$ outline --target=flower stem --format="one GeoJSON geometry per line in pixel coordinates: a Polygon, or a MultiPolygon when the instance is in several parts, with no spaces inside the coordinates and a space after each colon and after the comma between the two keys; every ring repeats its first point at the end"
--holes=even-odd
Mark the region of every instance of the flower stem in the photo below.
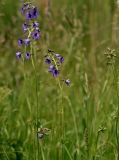
{"type": "MultiPolygon", "coordinates": [[[[39,113],[39,100],[38,100],[39,99],[39,96],[38,96],[38,79],[37,79],[37,71],[36,71],[36,66],[35,66],[34,58],[31,56],[32,66],[33,66],[34,72],[35,73],[35,83],[36,83],[35,91],[36,90],[36,133],[38,133],[38,113],[39,113]]],[[[37,136],[38,159],[39,159],[39,155],[41,155],[39,154],[39,141],[37,136]]],[[[31,54],[33,52],[33,48],[31,44],[31,54]]],[[[35,51],[34,51],[35,52],[35,51]]],[[[35,53],[34,54],[35,54],[35,53]]]]}
{"type": "Polygon", "coordinates": [[[61,134],[62,140],[61,138],[62,143],[61,141],[62,146],[61,144],[62,147],[61,150],[62,159],[61,157],[62,160],[64,159],[64,152],[63,145],[64,141],[63,143],[64,139],[64,113],[63,100],[63,85],[62,87],[59,79],[59,76],[57,79],[58,85],[60,89],[60,100],[61,112],[60,113],[61,117],[60,115],[61,128],[61,132],[62,136],[61,134]]]}

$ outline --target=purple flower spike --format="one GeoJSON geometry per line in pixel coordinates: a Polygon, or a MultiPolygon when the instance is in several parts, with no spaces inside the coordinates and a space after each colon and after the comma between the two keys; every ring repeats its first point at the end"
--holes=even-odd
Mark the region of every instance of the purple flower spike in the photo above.
{"type": "Polygon", "coordinates": [[[33,26],[32,24],[33,28],[39,27],[39,23],[35,21],[34,23],[33,21],[33,26]]]}
{"type": "Polygon", "coordinates": [[[28,51],[25,55],[25,56],[28,61],[31,57],[31,55],[28,51]]]}
{"type": "Polygon", "coordinates": [[[17,52],[16,54],[16,58],[19,59],[21,58],[21,52],[17,52]]]}
{"type": "Polygon", "coordinates": [[[31,37],[32,36],[34,40],[38,40],[40,37],[40,33],[38,31],[34,31],[31,33],[31,37]]]}
{"type": "Polygon", "coordinates": [[[32,41],[28,38],[24,40],[24,44],[27,46],[29,46],[31,42],[32,41]]]}
{"type": "Polygon", "coordinates": [[[51,64],[51,59],[50,58],[46,58],[45,61],[45,63],[50,64],[51,64]]]}
{"type": "Polygon", "coordinates": [[[65,79],[65,83],[68,87],[69,86],[71,82],[68,78],[66,81],[65,79]]]}
{"type": "Polygon", "coordinates": [[[22,26],[23,31],[26,32],[28,29],[28,24],[25,22],[22,26]]]}

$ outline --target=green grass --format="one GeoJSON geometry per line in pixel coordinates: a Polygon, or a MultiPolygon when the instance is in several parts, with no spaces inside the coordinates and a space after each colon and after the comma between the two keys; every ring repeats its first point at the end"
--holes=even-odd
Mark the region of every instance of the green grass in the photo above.
{"type": "Polygon", "coordinates": [[[119,23],[118,9],[114,0],[105,0],[103,3],[99,0],[61,0],[60,2],[57,0],[52,0],[51,7],[51,15],[47,18],[42,12],[40,19],[41,30],[42,36],[37,49],[37,58],[35,62],[38,82],[37,87],[38,91],[36,96],[36,79],[33,67],[31,61],[26,62],[24,67],[23,63],[15,60],[15,54],[18,49],[17,40],[22,34],[21,27],[23,21],[18,11],[19,7],[18,2],[14,3],[13,0],[5,1],[1,0],[0,5],[0,53],[1,57],[0,66],[1,73],[0,74],[0,160],[119,160],[118,154],[119,154],[117,139],[117,134],[119,137],[119,126],[116,128],[117,119],[119,118],[118,113],[119,100],[118,91],[118,78],[119,62],[118,58],[119,48],[118,44],[119,38],[118,22],[119,23]],[[62,69],[62,78],[70,78],[72,86],[68,87],[64,85],[62,93],[55,79],[47,72],[47,68],[43,60],[45,54],[48,48],[50,48],[63,55],[65,59],[62,69]],[[36,130],[33,129],[36,124],[37,97],[38,95],[38,125],[42,124],[42,126],[51,130],[48,136],[45,136],[37,142],[36,135],[36,130]],[[117,57],[114,65],[107,65],[107,61],[104,54],[107,48],[108,47],[116,50],[117,57]]]}

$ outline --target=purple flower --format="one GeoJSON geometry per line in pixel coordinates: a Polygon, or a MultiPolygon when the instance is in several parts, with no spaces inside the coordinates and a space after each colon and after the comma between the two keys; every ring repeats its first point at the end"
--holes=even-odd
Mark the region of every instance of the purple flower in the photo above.
{"type": "Polygon", "coordinates": [[[57,77],[59,74],[59,70],[56,69],[56,68],[52,71],[52,75],[55,77],[57,77]]]}
{"type": "Polygon", "coordinates": [[[50,65],[49,68],[49,72],[53,72],[51,71],[55,68],[54,65],[50,65]]]}
{"type": "Polygon", "coordinates": [[[28,24],[25,22],[22,26],[23,31],[26,32],[28,29],[28,24]]]}
{"type": "Polygon", "coordinates": [[[24,3],[21,9],[22,14],[23,14],[27,11],[25,10],[28,10],[30,7],[29,3],[24,3]]]}
{"type": "Polygon", "coordinates": [[[38,7],[34,7],[32,8],[27,12],[26,13],[26,19],[29,20],[34,19],[32,18],[37,18],[39,14],[37,8],[38,7]]]}
{"type": "Polygon", "coordinates": [[[69,86],[71,82],[68,78],[67,80],[66,78],[65,83],[68,87],[69,86]]]}
{"type": "Polygon", "coordinates": [[[64,57],[61,56],[59,59],[60,63],[63,63],[64,61],[64,57]]]}
{"type": "Polygon", "coordinates": [[[32,25],[33,27],[34,28],[35,28],[39,26],[39,23],[35,21],[35,23],[34,21],[32,25]]]}
{"type": "Polygon", "coordinates": [[[35,30],[39,32],[40,32],[40,31],[39,27],[36,27],[35,30]]]}
{"type": "Polygon", "coordinates": [[[61,55],[56,53],[55,55],[56,57],[60,57],[61,55]]]}
{"type": "Polygon", "coordinates": [[[40,33],[36,30],[37,31],[33,31],[31,34],[31,36],[34,38],[32,39],[38,40],[40,37],[40,33]]]}
{"type": "Polygon", "coordinates": [[[21,58],[21,52],[17,52],[16,54],[16,58],[19,59],[21,58]]]}
{"type": "Polygon", "coordinates": [[[45,60],[45,63],[50,64],[51,64],[51,60],[48,56],[45,60]]]}
{"type": "MultiPolygon", "coordinates": [[[[37,40],[40,38],[40,33],[39,24],[35,18],[37,18],[39,14],[39,12],[37,8],[38,7],[33,6],[31,2],[25,2],[24,4],[24,0],[21,0],[23,3],[21,10],[22,13],[26,20],[25,21],[22,25],[22,29],[24,32],[29,31],[26,38],[25,39],[21,39],[21,37],[18,41],[18,45],[21,46],[24,44],[25,46],[29,46],[32,42],[34,40],[32,39],[37,40]]],[[[30,59],[32,54],[28,52],[27,52],[23,54],[25,55],[24,56],[27,60],[30,59]]],[[[16,55],[17,59],[20,59],[22,57],[22,53],[21,52],[17,52],[16,55]]],[[[49,58],[49,62],[47,58],[47,63],[50,64],[50,60],[49,58]]]]}
{"type": "Polygon", "coordinates": [[[23,40],[21,39],[18,40],[18,45],[21,46],[22,46],[23,42],[23,40]]]}
{"type": "Polygon", "coordinates": [[[27,20],[31,20],[33,17],[31,11],[28,11],[26,14],[26,18],[27,20]]]}
{"type": "Polygon", "coordinates": [[[64,61],[64,57],[59,54],[55,54],[55,55],[58,59],[60,63],[63,63],[64,61]]]}
{"type": "Polygon", "coordinates": [[[33,18],[37,18],[39,14],[37,7],[35,7],[31,10],[32,16],[33,18]]]}
{"type": "Polygon", "coordinates": [[[29,60],[31,56],[31,55],[28,51],[25,55],[26,59],[29,60]]]}
{"type": "Polygon", "coordinates": [[[59,74],[59,70],[57,69],[56,68],[54,65],[50,65],[49,68],[49,72],[55,77],[57,77],[59,74]]]}
{"type": "Polygon", "coordinates": [[[31,42],[32,41],[28,38],[24,40],[24,44],[27,46],[29,46],[31,42]]]}

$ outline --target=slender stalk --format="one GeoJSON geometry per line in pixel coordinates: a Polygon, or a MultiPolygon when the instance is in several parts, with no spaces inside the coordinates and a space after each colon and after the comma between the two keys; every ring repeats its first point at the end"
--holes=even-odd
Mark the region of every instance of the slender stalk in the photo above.
{"type": "Polygon", "coordinates": [[[96,155],[98,143],[100,133],[98,132],[96,139],[95,152],[93,158],[93,160],[97,159],[96,158],[96,155]]]}
{"type": "Polygon", "coordinates": [[[74,111],[72,107],[72,104],[68,96],[65,96],[65,98],[67,101],[69,105],[72,116],[72,117],[74,124],[75,132],[78,146],[79,146],[79,142],[78,129],[76,121],[76,119],[74,111]]]}
{"type": "MultiPolygon", "coordinates": [[[[23,56],[22,58],[24,66],[24,78],[26,82],[26,78],[25,65],[25,60],[23,56]]],[[[36,130],[34,125],[33,134],[33,135],[36,135],[37,131],[36,133],[36,130]],[[34,133],[35,133],[36,134],[34,134],[34,133]]],[[[32,65],[35,70],[35,66],[32,58],[31,56],[32,61],[32,65]]],[[[28,37],[29,38],[31,34],[32,30],[31,31],[28,29],[29,32],[28,37]]],[[[34,151],[36,147],[35,148],[36,143],[35,142],[35,138],[34,141],[34,151]]],[[[34,159],[37,160],[37,154],[35,154],[34,159]]],[[[26,49],[27,49],[25,45],[24,53],[26,53],[26,49]]],[[[32,44],[31,46],[31,54],[32,52],[32,44]]],[[[36,122],[36,124],[37,124],[37,123],[36,122]]],[[[35,153],[36,153],[36,152],[35,151],[35,153]]]]}
{"type": "Polygon", "coordinates": [[[64,113],[63,100],[63,85],[62,87],[59,79],[59,78],[58,76],[57,81],[58,85],[60,89],[60,101],[61,111],[60,115],[61,115],[60,119],[61,123],[61,129],[62,127],[61,131],[62,137],[61,135],[62,139],[62,149],[61,147],[62,150],[62,154],[61,152],[62,158],[62,160],[64,159],[64,154],[63,145],[64,141],[63,143],[64,137],[64,113]]]}
{"type": "MultiPolygon", "coordinates": [[[[26,77],[27,79],[26,74],[25,63],[25,59],[22,55],[23,66],[24,70],[23,74],[25,83],[25,87],[26,85],[26,77]]],[[[25,94],[27,101],[29,101],[29,97],[25,94]]],[[[26,53],[26,45],[24,48],[24,53],[26,53]]],[[[35,149],[35,140],[34,142],[34,151],[35,149]]],[[[34,158],[36,160],[38,160],[36,158],[36,154],[34,158]]],[[[34,134],[34,129],[33,131],[33,136],[34,134]]]]}
{"type": "Polygon", "coordinates": [[[117,96],[118,105],[117,112],[116,122],[115,126],[116,132],[115,131],[116,136],[115,134],[116,137],[117,145],[117,160],[119,160],[119,143],[118,130],[119,114],[119,95],[117,82],[116,73],[114,65],[112,67],[113,71],[114,79],[116,83],[115,88],[117,96]]]}
{"type": "MultiPolygon", "coordinates": [[[[32,64],[34,71],[35,75],[35,79],[36,87],[35,86],[36,94],[36,133],[38,133],[38,120],[39,106],[39,102],[38,98],[39,100],[38,91],[38,84],[37,73],[35,64],[34,59],[31,55],[31,58],[32,64]]],[[[38,154],[38,160],[39,160],[40,153],[39,152],[39,141],[37,136],[37,140],[38,154]]],[[[33,54],[33,47],[31,44],[31,54],[33,54]]],[[[35,55],[35,50],[34,53],[35,55]]]]}
{"type": "Polygon", "coordinates": [[[41,141],[40,144],[41,152],[42,160],[45,160],[45,156],[43,151],[41,141]]]}
{"type": "Polygon", "coordinates": [[[9,160],[9,158],[5,149],[4,148],[3,146],[3,151],[5,155],[7,160],[9,160]]]}
{"type": "Polygon", "coordinates": [[[70,153],[66,146],[67,145],[64,145],[64,149],[65,149],[69,158],[69,160],[73,160],[73,158],[72,158],[70,153]]]}

